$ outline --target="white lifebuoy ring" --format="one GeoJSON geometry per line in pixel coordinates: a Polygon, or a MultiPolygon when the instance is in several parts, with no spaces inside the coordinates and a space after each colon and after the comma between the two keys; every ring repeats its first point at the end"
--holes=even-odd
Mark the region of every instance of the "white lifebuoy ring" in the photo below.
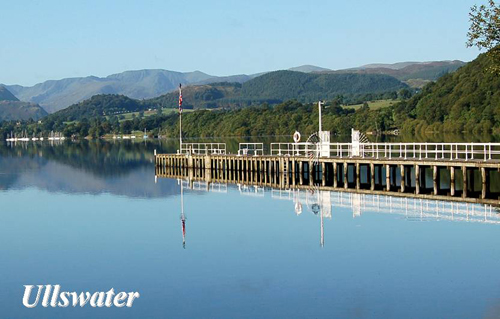
{"type": "Polygon", "coordinates": [[[298,143],[299,142],[301,138],[301,134],[297,131],[295,131],[295,133],[293,135],[293,139],[295,143],[298,143]]]}

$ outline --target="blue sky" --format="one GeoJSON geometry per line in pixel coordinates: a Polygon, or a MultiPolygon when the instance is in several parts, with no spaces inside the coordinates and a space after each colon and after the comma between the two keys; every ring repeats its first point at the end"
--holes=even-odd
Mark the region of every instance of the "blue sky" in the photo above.
{"type": "Polygon", "coordinates": [[[48,80],[92,75],[103,76],[133,69],[158,68],[179,71],[199,70],[214,75],[248,74],[309,64],[335,69],[348,68],[370,63],[389,63],[407,61],[451,60],[457,59],[469,61],[477,56],[478,50],[465,48],[469,8],[486,0],[463,0],[375,1],[371,0],[329,1],[314,0],[262,1],[146,1],[90,1],[44,1],[0,0],[0,83],[30,85],[48,80]]]}

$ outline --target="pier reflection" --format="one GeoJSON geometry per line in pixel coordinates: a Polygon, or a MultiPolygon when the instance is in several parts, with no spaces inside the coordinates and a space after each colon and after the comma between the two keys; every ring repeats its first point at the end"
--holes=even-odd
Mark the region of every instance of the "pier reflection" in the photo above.
{"type": "Polygon", "coordinates": [[[325,222],[332,220],[336,213],[340,213],[339,208],[344,208],[351,212],[354,219],[370,214],[384,214],[400,216],[404,220],[413,222],[438,221],[479,223],[500,225],[500,210],[498,206],[487,203],[475,203],[421,198],[401,197],[376,193],[370,194],[365,191],[360,193],[347,190],[326,190],[318,186],[294,188],[278,188],[239,183],[235,184],[194,180],[189,172],[183,172],[176,176],[169,176],[163,175],[155,176],[155,180],[162,178],[177,179],[181,194],[181,212],[183,243],[185,248],[185,220],[183,196],[184,188],[192,191],[226,193],[232,188],[242,196],[249,196],[257,198],[269,197],[275,200],[290,201],[290,212],[297,216],[309,213],[319,218],[319,243],[322,248],[325,244],[325,232],[324,228],[325,222]]]}

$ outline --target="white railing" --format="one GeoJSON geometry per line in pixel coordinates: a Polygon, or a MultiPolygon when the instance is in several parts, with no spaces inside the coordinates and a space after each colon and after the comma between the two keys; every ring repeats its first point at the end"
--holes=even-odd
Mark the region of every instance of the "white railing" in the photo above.
{"type": "Polygon", "coordinates": [[[360,150],[359,157],[365,158],[400,159],[437,160],[482,160],[486,161],[491,160],[500,160],[500,143],[366,143],[360,145],[360,150]]]}
{"type": "Polygon", "coordinates": [[[321,154],[321,149],[320,144],[316,144],[303,142],[304,143],[271,143],[270,148],[270,155],[275,156],[296,156],[315,157],[319,157],[321,154]]]}
{"type": "Polygon", "coordinates": [[[263,143],[239,143],[238,155],[255,155],[253,156],[260,155],[264,155],[264,150],[263,143]]]}
{"type": "Polygon", "coordinates": [[[325,145],[306,143],[271,143],[271,155],[276,156],[301,156],[308,157],[321,155],[321,157],[348,158],[357,157],[379,159],[407,159],[430,160],[462,160],[467,161],[471,160],[500,161],[500,143],[359,143],[359,155],[353,152],[353,144],[349,143],[329,143],[326,154],[322,151],[325,145]]]}
{"type": "Polygon", "coordinates": [[[226,143],[182,143],[181,148],[181,153],[184,154],[209,155],[216,154],[226,154],[226,143]]]}

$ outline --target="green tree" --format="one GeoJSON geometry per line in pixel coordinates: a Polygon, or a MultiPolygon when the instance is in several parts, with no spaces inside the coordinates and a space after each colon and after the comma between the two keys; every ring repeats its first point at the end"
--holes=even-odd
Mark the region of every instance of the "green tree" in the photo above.
{"type": "Polygon", "coordinates": [[[468,37],[467,44],[468,47],[477,46],[480,50],[484,49],[488,50],[488,55],[494,62],[490,69],[495,73],[500,74],[500,6],[496,4],[494,0],[489,0],[487,5],[483,5],[479,6],[475,5],[471,8],[471,12],[469,14],[471,24],[467,36],[468,37]]]}

